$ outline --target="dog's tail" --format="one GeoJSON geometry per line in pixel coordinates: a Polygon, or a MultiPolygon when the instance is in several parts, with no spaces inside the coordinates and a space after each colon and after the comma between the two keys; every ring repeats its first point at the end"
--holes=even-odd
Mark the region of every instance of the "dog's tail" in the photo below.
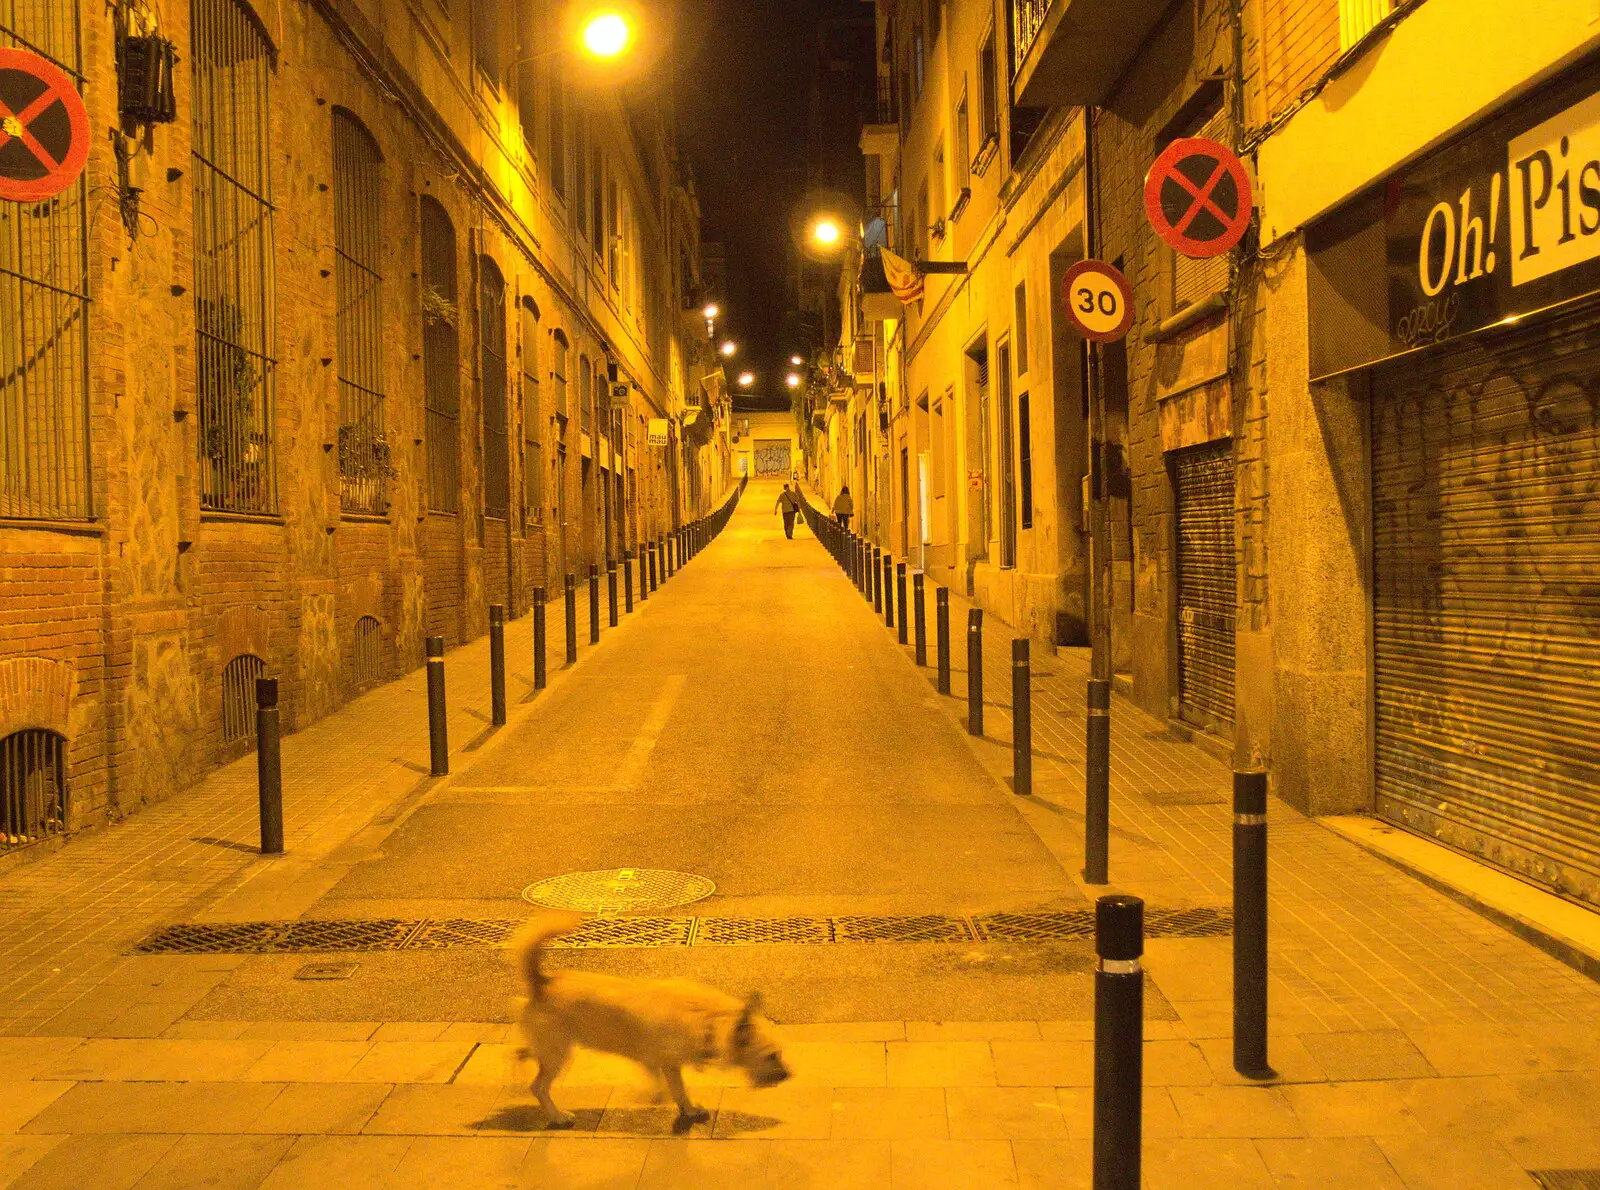
{"type": "Polygon", "coordinates": [[[541,914],[531,919],[516,932],[509,945],[514,963],[525,979],[531,996],[536,1000],[540,998],[544,986],[548,979],[541,969],[541,954],[544,946],[550,939],[571,933],[581,926],[583,919],[577,914],[552,911],[541,914]]]}

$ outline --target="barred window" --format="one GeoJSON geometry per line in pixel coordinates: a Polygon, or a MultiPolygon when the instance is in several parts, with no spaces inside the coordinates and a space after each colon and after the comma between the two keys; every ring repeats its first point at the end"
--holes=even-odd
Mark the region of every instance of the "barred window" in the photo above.
{"type": "MultiPolygon", "coordinates": [[[[0,363],[0,516],[42,519],[84,519],[91,515],[87,357],[86,182],[82,179],[51,199],[28,203],[0,201],[0,363]]],[[[82,87],[77,0],[0,0],[0,47],[28,49],[50,59],[82,87]]]]}
{"type": "Polygon", "coordinates": [[[358,618],[355,628],[354,651],[354,681],[357,689],[364,689],[378,683],[382,677],[381,643],[382,637],[380,621],[369,615],[358,618]]]}
{"type": "Polygon", "coordinates": [[[386,509],[387,476],[392,466],[385,430],[382,355],[381,192],[381,156],[370,134],[349,112],[337,108],[333,113],[333,174],[337,360],[340,405],[339,456],[343,509],[381,515],[386,509]]]}
{"type": "Polygon", "coordinates": [[[193,78],[194,236],[201,503],[209,509],[265,513],[276,510],[274,439],[275,304],[273,290],[273,234],[269,160],[268,101],[274,51],[253,15],[236,0],[194,0],[191,16],[191,59],[193,78]]]}
{"type": "Polygon", "coordinates": [[[524,297],[520,306],[521,324],[521,415],[524,444],[524,524],[541,521],[542,475],[541,445],[542,437],[542,414],[539,373],[539,310],[531,298],[524,297]]]}
{"type": "Polygon", "coordinates": [[[28,729],[11,734],[0,741],[0,852],[62,833],[65,829],[67,802],[65,762],[66,739],[57,733],[42,729],[28,729]]]}
{"type": "Polygon", "coordinates": [[[555,412],[561,419],[569,418],[568,398],[567,394],[568,382],[567,374],[569,343],[564,332],[558,329],[553,332],[554,347],[552,365],[552,375],[554,386],[554,396],[555,412]]]}
{"type": "Polygon", "coordinates": [[[452,222],[442,206],[428,195],[420,198],[421,277],[421,311],[423,323],[424,391],[429,478],[428,507],[435,512],[456,513],[460,508],[459,455],[459,350],[457,298],[456,237],[452,222]]]}
{"type": "Polygon", "coordinates": [[[494,262],[487,257],[481,257],[479,299],[481,357],[480,367],[484,465],[484,513],[492,517],[506,517],[509,506],[509,469],[507,427],[507,367],[506,354],[507,332],[504,279],[494,262]]]}
{"type": "Polygon", "coordinates": [[[588,355],[580,355],[578,373],[578,396],[580,411],[580,431],[586,433],[592,432],[591,406],[593,370],[588,355]]]}
{"type": "Polygon", "coordinates": [[[547,115],[549,134],[547,170],[552,192],[559,198],[565,198],[567,186],[567,122],[565,96],[565,83],[558,64],[552,68],[547,115]]]}
{"type": "Polygon", "coordinates": [[[262,658],[250,654],[243,654],[228,661],[223,674],[223,696],[222,739],[224,744],[231,744],[250,738],[254,730],[256,703],[256,680],[266,676],[267,665],[262,658]]]}

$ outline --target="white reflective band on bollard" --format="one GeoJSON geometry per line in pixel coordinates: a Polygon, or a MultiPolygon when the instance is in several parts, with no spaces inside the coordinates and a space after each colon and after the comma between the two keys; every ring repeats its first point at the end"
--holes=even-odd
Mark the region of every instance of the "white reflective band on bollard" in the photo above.
{"type": "Polygon", "coordinates": [[[1119,975],[1138,974],[1142,969],[1140,959],[1124,960],[1102,959],[1097,960],[1097,970],[1102,973],[1119,975]]]}
{"type": "Polygon", "coordinates": [[[1264,814],[1235,814],[1234,818],[1236,825],[1247,826],[1266,825],[1268,817],[1264,814]]]}

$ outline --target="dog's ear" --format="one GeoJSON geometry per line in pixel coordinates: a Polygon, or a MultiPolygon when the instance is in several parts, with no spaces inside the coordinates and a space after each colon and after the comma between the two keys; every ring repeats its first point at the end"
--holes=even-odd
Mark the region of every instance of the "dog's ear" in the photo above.
{"type": "Polygon", "coordinates": [[[758,992],[753,992],[748,996],[743,1009],[742,1018],[746,1020],[760,1014],[763,1010],[762,995],[758,992]]]}

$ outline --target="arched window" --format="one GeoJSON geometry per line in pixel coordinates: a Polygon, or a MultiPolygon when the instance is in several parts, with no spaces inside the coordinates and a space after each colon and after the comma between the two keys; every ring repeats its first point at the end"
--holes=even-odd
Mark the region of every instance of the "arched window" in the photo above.
{"type": "Polygon", "coordinates": [[[226,745],[249,739],[254,732],[256,705],[256,680],[266,676],[266,663],[258,656],[243,654],[228,661],[223,674],[222,742],[226,745]]]}
{"type": "Polygon", "coordinates": [[[460,510],[459,452],[459,353],[456,236],[451,219],[437,200],[425,195],[420,200],[421,278],[421,311],[423,323],[424,391],[429,476],[427,504],[431,511],[453,513],[460,510]]]}
{"type": "Polygon", "coordinates": [[[25,729],[0,739],[0,852],[62,833],[65,828],[67,805],[65,769],[66,740],[63,736],[45,729],[25,729]]]}
{"type": "Polygon", "coordinates": [[[275,306],[269,127],[269,87],[273,50],[252,14],[236,0],[193,0],[191,16],[193,199],[194,286],[197,324],[197,399],[201,505],[208,508],[252,513],[276,509],[274,412],[275,306]]]}
{"type": "Polygon", "coordinates": [[[375,617],[368,615],[359,618],[355,626],[353,658],[354,682],[359,690],[377,684],[382,679],[381,624],[375,617]]]}
{"type": "Polygon", "coordinates": [[[385,430],[382,356],[383,330],[381,254],[381,156],[370,134],[348,111],[333,110],[333,177],[337,352],[340,416],[338,448],[343,509],[379,515],[386,511],[387,480],[393,469],[385,430]]]}
{"type": "Polygon", "coordinates": [[[524,479],[524,524],[541,520],[542,466],[541,448],[543,415],[541,402],[539,356],[539,310],[532,298],[524,296],[520,306],[521,338],[521,413],[524,445],[523,473],[524,479]]]}
{"type": "Polygon", "coordinates": [[[507,515],[509,503],[509,469],[507,427],[507,387],[505,281],[492,259],[480,257],[479,307],[481,356],[480,365],[481,401],[484,459],[484,511],[487,516],[502,518],[507,515]]]}
{"type": "Polygon", "coordinates": [[[585,433],[591,432],[591,410],[593,371],[589,358],[586,354],[580,355],[578,373],[578,396],[580,416],[580,430],[585,433]]]}
{"type": "Polygon", "coordinates": [[[556,415],[564,421],[569,417],[567,388],[568,382],[567,373],[568,365],[569,343],[564,332],[558,329],[553,332],[554,349],[552,363],[552,376],[554,387],[554,402],[556,415]]]}

